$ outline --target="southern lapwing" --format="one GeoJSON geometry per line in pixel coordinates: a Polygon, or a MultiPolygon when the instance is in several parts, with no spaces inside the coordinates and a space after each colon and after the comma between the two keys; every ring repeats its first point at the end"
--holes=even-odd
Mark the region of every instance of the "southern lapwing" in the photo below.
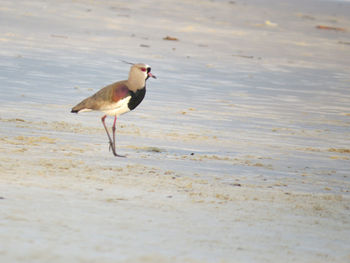
{"type": "Polygon", "coordinates": [[[72,108],[71,112],[76,113],[95,110],[104,112],[105,114],[101,119],[109,140],[109,145],[115,157],[125,157],[116,153],[115,140],[116,121],[118,116],[135,109],[143,100],[146,92],[146,81],[149,77],[156,78],[151,72],[150,66],[142,63],[137,64],[132,64],[129,74],[128,79],[114,83],[103,88],[93,95],[85,99],[72,108]],[[107,115],[114,116],[114,120],[112,128],[113,134],[113,141],[106,126],[105,121],[107,115]]]}

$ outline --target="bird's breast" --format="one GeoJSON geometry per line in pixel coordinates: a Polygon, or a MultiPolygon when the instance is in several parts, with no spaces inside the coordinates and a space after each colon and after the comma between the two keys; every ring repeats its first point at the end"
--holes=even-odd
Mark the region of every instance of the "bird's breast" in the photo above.
{"type": "Polygon", "coordinates": [[[130,91],[131,98],[128,103],[128,108],[131,110],[135,109],[142,101],[144,99],[146,91],[146,87],[143,87],[142,89],[135,91],[137,92],[130,91]]]}

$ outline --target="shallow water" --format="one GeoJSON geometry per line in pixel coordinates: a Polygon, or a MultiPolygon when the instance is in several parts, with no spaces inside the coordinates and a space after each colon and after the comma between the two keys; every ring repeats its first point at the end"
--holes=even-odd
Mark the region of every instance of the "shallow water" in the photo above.
{"type": "MultiPolygon", "coordinates": [[[[44,196],[53,200],[41,205],[49,209],[65,193],[72,198],[72,210],[82,205],[91,211],[78,210],[76,217],[85,217],[95,209],[101,209],[101,215],[111,218],[109,208],[125,214],[116,224],[126,224],[131,218],[146,231],[137,242],[128,235],[138,233],[138,227],[129,227],[129,231],[111,232],[112,239],[119,235],[137,243],[133,246],[114,241],[116,245],[124,245],[129,256],[144,242],[163,248],[169,257],[183,253],[193,259],[214,262],[219,253],[228,263],[233,254],[246,261],[255,259],[253,255],[261,254],[262,259],[269,259],[270,255],[260,241],[269,240],[266,246],[278,247],[275,242],[286,241],[298,260],[307,255],[303,247],[312,249],[311,259],[340,261],[347,256],[345,247],[348,240],[349,212],[347,203],[350,186],[350,133],[349,44],[349,33],[317,30],[315,25],[324,23],[350,29],[349,5],[335,6],[328,2],[320,3],[315,11],[313,1],[290,3],[286,1],[210,2],[202,1],[200,6],[195,2],[158,2],[151,7],[148,2],[124,3],[110,1],[96,2],[76,2],[64,1],[54,4],[42,1],[19,1],[20,9],[11,1],[5,1],[1,9],[0,70],[0,128],[1,170],[4,186],[15,183],[24,187],[17,192],[29,191],[37,202],[44,196]],[[146,98],[136,110],[118,118],[117,147],[119,152],[128,158],[114,158],[108,150],[107,139],[100,120],[101,113],[70,114],[71,107],[104,86],[127,77],[129,66],[121,61],[149,63],[158,80],[148,80],[146,98]],[[207,228],[184,225],[176,238],[170,242],[174,247],[183,236],[192,241],[172,252],[159,233],[170,229],[169,224],[179,225],[199,219],[207,228]],[[327,238],[318,234],[325,230],[330,236],[339,236],[339,247],[330,246],[327,238]],[[300,233],[311,221],[315,231],[300,233]],[[154,226],[149,228],[137,221],[154,221],[154,226]],[[177,37],[179,41],[162,40],[167,35],[177,37]],[[132,203],[131,208],[119,204],[122,199],[132,203]],[[232,236],[240,240],[235,248],[232,236]],[[295,241],[301,242],[300,250],[296,249],[295,241]],[[319,250],[325,251],[326,256],[317,254],[319,250]],[[221,231],[211,230],[215,224],[221,231]],[[255,241],[256,232],[262,240],[255,241]],[[203,237],[210,232],[208,241],[203,237]],[[218,250],[209,252],[214,245],[218,250]]],[[[107,227],[106,221],[94,215],[91,222],[86,222],[86,228],[100,222],[107,227]]],[[[98,246],[103,242],[96,237],[86,247],[98,246]]],[[[73,212],[69,223],[78,228],[73,212]]],[[[105,228],[102,237],[107,239],[111,229],[105,228]]],[[[41,232],[27,230],[26,238],[41,232]]],[[[76,256],[82,247],[76,247],[70,253],[76,256]]],[[[18,209],[25,214],[26,207],[17,203],[18,209]]],[[[12,184],[9,196],[18,194],[12,184]]],[[[98,251],[92,250],[91,258],[101,255],[98,251]]],[[[70,234],[69,240],[83,237],[70,234]]],[[[52,220],[65,220],[55,214],[52,220]]],[[[287,259],[279,254],[280,261],[287,259]]]]}

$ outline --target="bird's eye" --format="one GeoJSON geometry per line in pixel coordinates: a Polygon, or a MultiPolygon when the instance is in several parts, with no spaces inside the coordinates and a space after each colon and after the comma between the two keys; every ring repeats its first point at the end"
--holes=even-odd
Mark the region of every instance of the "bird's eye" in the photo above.
{"type": "Polygon", "coordinates": [[[141,69],[141,71],[145,72],[146,70],[147,69],[143,67],[139,69],[141,69]]]}

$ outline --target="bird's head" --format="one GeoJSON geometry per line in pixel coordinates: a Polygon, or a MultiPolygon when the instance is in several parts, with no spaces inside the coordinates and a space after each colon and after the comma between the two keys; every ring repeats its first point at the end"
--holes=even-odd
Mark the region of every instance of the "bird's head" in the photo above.
{"type": "Polygon", "coordinates": [[[128,81],[131,90],[137,90],[142,88],[145,87],[145,83],[146,81],[149,77],[156,78],[156,76],[151,73],[151,68],[149,65],[141,63],[137,63],[139,64],[132,64],[129,74],[128,81]]]}
{"type": "Polygon", "coordinates": [[[133,64],[133,65],[130,70],[129,76],[129,80],[131,78],[147,80],[149,77],[156,78],[156,76],[151,73],[151,68],[149,65],[141,63],[137,63],[139,64],[133,64]]]}

